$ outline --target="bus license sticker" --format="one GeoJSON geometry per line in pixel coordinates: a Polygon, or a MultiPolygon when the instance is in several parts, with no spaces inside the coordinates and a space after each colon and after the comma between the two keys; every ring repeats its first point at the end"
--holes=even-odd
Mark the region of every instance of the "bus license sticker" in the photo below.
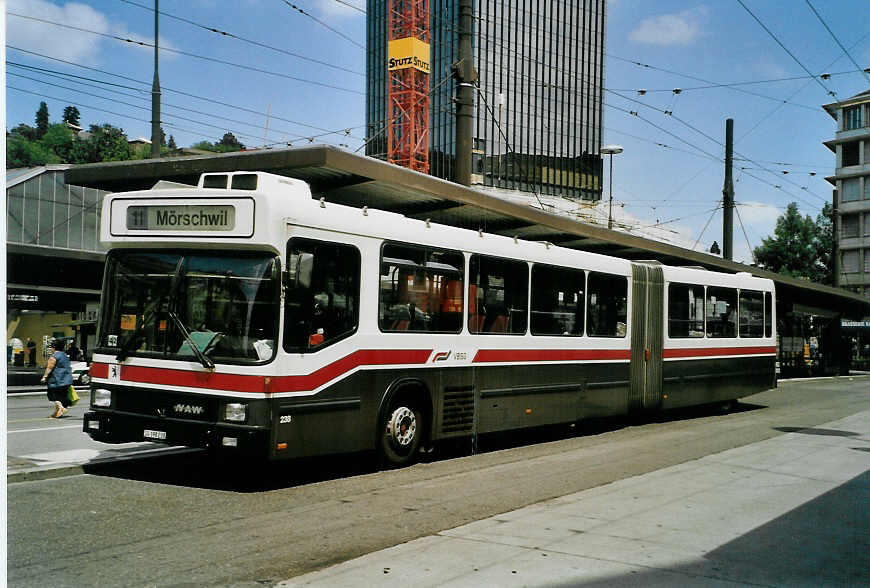
{"type": "Polygon", "coordinates": [[[164,431],[150,430],[146,429],[143,433],[143,437],[149,439],[161,440],[165,440],[167,436],[166,432],[164,431]]]}

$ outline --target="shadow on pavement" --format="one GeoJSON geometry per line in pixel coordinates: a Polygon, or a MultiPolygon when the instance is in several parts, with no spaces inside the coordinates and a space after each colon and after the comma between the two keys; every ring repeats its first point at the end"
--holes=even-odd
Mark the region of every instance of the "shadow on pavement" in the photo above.
{"type": "MultiPolygon", "coordinates": [[[[381,468],[373,452],[299,459],[271,463],[255,460],[241,461],[216,458],[203,450],[170,455],[160,455],[118,462],[90,464],[83,468],[89,474],[179,486],[248,493],[290,488],[325,481],[352,477],[377,472],[381,468]]],[[[650,413],[630,417],[584,420],[577,426],[563,425],[485,435],[437,444],[435,451],[421,454],[421,462],[435,462],[478,454],[579,437],[596,435],[633,426],[705,418],[721,415],[723,410],[718,406],[702,406],[657,413],[650,413]]],[[[729,412],[743,412],[765,408],[758,405],[738,403],[729,412]]]]}
{"type": "Polygon", "coordinates": [[[861,434],[855,432],[807,427],[774,427],[775,430],[787,433],[798,433],[810,435],[829,436],[836,436],[845,437],[858,436],[861,434]]]}
{"type": "Polygon", "coordinates": [[[584,582],[581,578],[545,584],[552,587],[659,586],[714,585],[721,583],[760,586],[870,586],[870,525],[870,470],[777,518],[707,553],[704,557],[678,565],[657,567],[653,561],[648,568],[635,567],[628,573],[584,582]]]}

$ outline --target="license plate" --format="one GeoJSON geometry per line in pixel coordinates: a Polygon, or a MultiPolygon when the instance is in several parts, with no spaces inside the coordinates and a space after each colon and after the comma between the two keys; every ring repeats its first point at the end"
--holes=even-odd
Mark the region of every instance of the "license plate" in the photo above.
{"type": "Polygon", "coordinates": [[[144,438],[159,440],[165,440],[167,435],[165,431],[149,430],[144,430],[143,435],[144,438]]]}

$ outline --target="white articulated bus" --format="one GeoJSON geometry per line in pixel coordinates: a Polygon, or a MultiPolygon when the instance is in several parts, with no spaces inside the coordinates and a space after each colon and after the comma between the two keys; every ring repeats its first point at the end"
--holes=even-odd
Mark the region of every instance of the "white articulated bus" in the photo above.
{"type": "Polygon", "coordinates": [[[103,204],[101,238],[109,245],[91,382],[90,408],[83,429],[94,439],[111,443],[145,440],[213,449],[218,452],[276,459],[377,449],[389,463],[402,465],[412,461],[420,448],[448,438],[577,421],[587,418],[708,403],[725,403],[775,386],[775,292],[771,280],[627,260],[410,219],[395,213],[338,205],[313,198],[305,182],[260,172],[203,174],[197,187],[108,194],[103,204]]]}

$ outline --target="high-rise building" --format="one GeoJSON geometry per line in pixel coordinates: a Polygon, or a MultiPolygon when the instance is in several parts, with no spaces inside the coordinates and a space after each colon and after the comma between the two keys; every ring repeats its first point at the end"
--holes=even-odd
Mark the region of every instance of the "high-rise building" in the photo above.
{"type": "MultiPolygon", "coordinates": [[[[491,0],[474,0],[473,63],[479,78],[474,100],[472,184],[595,201],[601,198],[601,158],[599,154],[602,124],[605,22],[605,0],[562,0],[510,2],[491,0]]],[[[429,174],[454,180],[456,85],[452,75],[458,47],[458,0],[430,0],[430,83],[429,174]]],[[[386,159],[387,85],[387,0],[367,0],[367,155],[386,159]]]]}
{"type": "Polygon", "coordinates": [[[840,254],[839,286],[870,297],[870,89],[843,101],[825,105],[825,110],[838,122],[835,138],[824,143],[836,154],[835,176],[827,179],[836,186],[840,221],[840,233],[836,236],[840,254]]]}

